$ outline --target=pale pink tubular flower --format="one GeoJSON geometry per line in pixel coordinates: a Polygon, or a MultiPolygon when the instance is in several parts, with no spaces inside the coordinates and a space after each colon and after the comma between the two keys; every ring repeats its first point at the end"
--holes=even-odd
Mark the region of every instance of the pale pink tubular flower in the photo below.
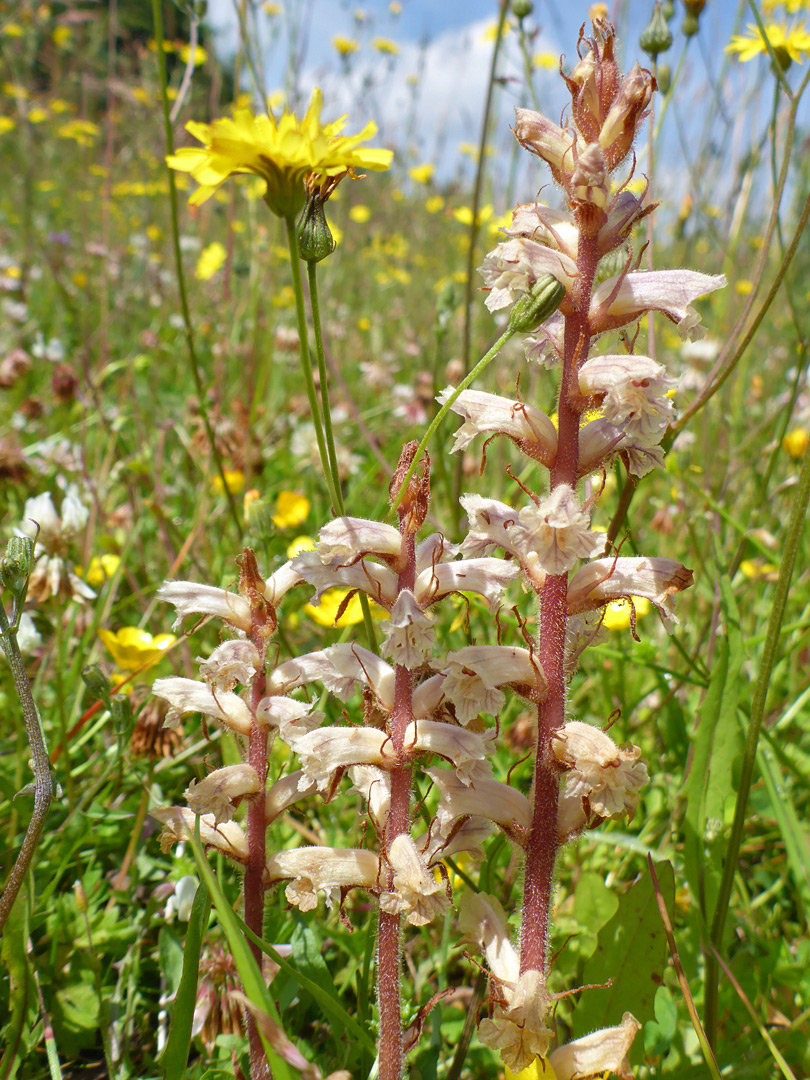
{"type": "Polygon", "coordinates": [[[393,889],[380,893],[380,906],[382,911],[404,914],[407,921],[414,926],[426,925],[435,918],[444,914],[450,905],[444,885],[437,881],[423,854],[418,851],[413,839],[409,835],[402,833],[395,838],[388,849],[387,858],[393,872],[393,889]]]}
{"type": "Polygon", "coordinates": [[[595,726],[578,721],[569,721],[555,733],[552,739],[552,749],[561,767],[566,770],[564,792],[567,797],[587,800],[587,810],[602,819],[626,817],[632,819],[638,803],[640,789],[648,782],[646,765],[640,761],[641,749],[635,746],[628,749],[620,749],[607,734],[595,726]]]}
{"type": "Polygon", "coordinates": [[[216,691],[230,691],[239,683],[245,686],[250,686],[261,660],[258,651],[250,640],[234,639],[224,642],[215,649],[208,658],[198,657],[200,676],[216,691]]]}
{"type": "Polygon", "coordinates": [[[660,311],[678,326],[679,332],[684,339],[695,340],[704,335],[704,330],[700,323],[700,317],[691,305],[696,299],[726,286],[727,281],[724,275],[709,275],[689,270],[664,270],[660,271],[640,271],[609,278],[594,289],[591,299],[589,322],[591,334],[596,335],[625,326],[651,310],[660,311]]]}
{"type": "Polygon", "coordinates": [[[157,591],[157,599],[173,604],[178,614],[172,630],[177,630],[182,624],[185,617],[192,614],[217,617],[241,630],[246,631],[250,629],[250,605],[243,597],[220,588],[188,581],[165,581],[157,591]]]}
{"type": "Polygon", "coordinates": [[[153,694],[168,702],[171,708],[166,721],[166,726],[172,726],[172,722],[189,713],[200,713],[205,716],[213,718],[240,734],[245,735],[249,734],[252,724],[252,717],[249,707],[242,698],[231,692],[216,692],[209,686],[194,680],[177,677],[156,679],[151,690],[153,694]]]}
{"type": "MultiPolygon", "coordinates": [[[[527,455],[546,465],[552,464],[556,454],[557,432],[549,417],[538,409],[522,402],[475,390],[465,390],[455,400],[450,407],[452,411],[463,417],[465,421],[455,433],[452,453],[465,449],[476,435],[484,433],[502,434],[511,439],[527,455]]],[[[443,405],[455,390],[449,386],[436,397],[438,402],[443,405]]]]}
{"type": "MultiPolygon", "coordinates": [[[[206,815],[200,818],[200,834],[202,843],[206,848],[213,847],[222,852],[229,858],[241,864],[247,863],[249,856],[247,839],[243,830],[236,822],[230,821],[217,823],[213,815],[206,815]]],[[[197,816],[192,810],[178,807],[153,808],[149,814],[164,825],[161,837],[161,848],[165,853],[177,842],[186,841],[194,835],[197,816]]]]}
{"type": "Polygon", "coordinates": [[[534,284],[546,274],[551,274],[570,291],[578,272],[576,264],[568,255],[554,250],[534,241],[519,237],[499,244],[487,254],[479,270],[489,291],[485,304],[489,311],[494,312],[512,304],[531,289],[534,284]]]}
{"type": "Polygon", "coordinates": [[[284,880],[289,880],[286,890],[287,900],[302,911],[313,910],[317,905],[317,892],[325,892],[329,903],[338,898],[341,890],[357,887],[376,893],[379,873],[379,859],[372,852],[361,849],[339,849],[327,847],[302,847],[296,849],[277,852],[267,860],[263,879],[266,887],[284,880]]]}
{"type": "Polygon", "coordinates": [[[678,625],[671,597],[692,585],[693,573],[675,560],[663,558],[619,557],[598,559],[580,568],[568,583],[568,614],[575,614],[602,607],[615,600],[641,596],[650,600],[657,608],[666,628],[678,625]]]}
{"type": "Polygon", "coordinates": [[[645,356],[634,354],[596,356],[580,367],[578,374],[579,386],[583,394],[601,399],[605,419],[622,430],[626,436],[640,445],[644,442],[654,444],[661,440],[671,420],[673,413],[672,400],[666,395],[676,386],[676,380],[667,377],[663,366],[645,356]]]}
{"type": "Polygon", "coordinates": [[[628,1057],[631,1045],[641,1026],[631,1013],[625,1012],[620,1025],[595,1031],[560,1047],[549,1053],[548,1060],[558,1080],[584,1080],[591,1077],[601,1077],[607,1074],[616,1075],[622,1080],[633,1080],[634,1073],[629,1063],[628,1057]]]}
{"type": "Polygon", "coordinates": [[[529,650],[513,646],[468,646],[446,653],[441,669],[445,677],[443,695],[454,704],[457,719],[463,724],[468,724],[482,712],[496,715],[504,701],[504,696],[498,688],[507,685],[523,696],[536,702],[544,699],[547,689],[546,679],[539,663],[529,650]]]}
{"type": "Polygon", "coordinates": [[[395,665],[400,664],[410,670],[420,667],[426,660],[436,640],[432,617],[426,614],[418,604],[414,595],[410,590],[402,589],[392,607],[389,620],[382,624],[384,640],[381,650],[395,665]]]}

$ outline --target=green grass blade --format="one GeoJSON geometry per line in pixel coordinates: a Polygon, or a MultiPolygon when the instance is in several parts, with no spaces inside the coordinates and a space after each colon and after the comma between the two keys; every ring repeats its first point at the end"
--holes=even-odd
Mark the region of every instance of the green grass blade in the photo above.
{"type": "Polygon", "coordinates": [[[207,887],[200,883],[195,894],[185,942],[181,980],[177,991],[169,1036],[161,1061],[165,1080],[181,1080],[185,1077],[191,1040],[191,1032],[197,992],[200,954],[208,923],[211,906],[211,900],[207,887]]]}

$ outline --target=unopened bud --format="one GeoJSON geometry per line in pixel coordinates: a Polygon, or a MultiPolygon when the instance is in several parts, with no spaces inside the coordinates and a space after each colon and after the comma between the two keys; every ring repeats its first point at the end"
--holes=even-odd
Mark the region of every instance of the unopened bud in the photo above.
{"type": "Polygon", "coordinates": [[[297,225],[297,237],[300,256],[304,261],[317,263],[327,257],[335,250],[336,244],[325,217],[324,208],[324,200],[317,190],[310,193],[297,225]]]}
{"type": "Polygon", "coordinates": [[[640,47],[654,60],[659,54],[669,49],[672,44],[673,38],[663,12],[662,4],[660,2],[655,4],[651,20],[640,36],[640,47]]]}
{"type": "Polygon", "coordinates": [[[666,64],[657,65],[656,72],[656,81],[658,85],[658,89],[660,93],[666,95],[671,87],[672,75],[670,66],[666,64]]]}
{"type": "Polygon", "coordinates": [[[521,21],[532,14],[534,9],[533,3],[529,0],[512,0],[511,9],[515,17],[521,21]]]}
{"type": "Polygon", "coordinates": [[[88,898],[81,882],[77,879],[73,885],[74,896],[77,908],[80,913],[86,914],[89,907],[88,898]]]}
{"type": "Polygon", "coordinates": [[[108,701],[110,696],[111,688],[110,681],[102,671],[99,665],[95,664],[86,667],[82,670],[81,675],[83,681],[95,699],[98,700],[108,701]]]}
{"type": "Polygon", "coordinates": [[[130,700],[125,694],[119,694],[111,698],[110,703],[110,712],[114,727],[117,733],[123,736],[128,735],[131,727],[132,717],[132,712],[130,700]]]}
{"type": "Polygon", "coordinates": [[[681,27],[682,32],[687,39],[697,34],[699,27],[698,17],[687,12],[683,20],[681,27]]]}
{"type": "Polygon", "coordinates": [[[664,17],[668,22],[671,21],[675,13],[675,8],[673,0],[664,0],[662,7],[662,12],[664,17]]]}
{"type": "Polygon", "coordinates": [[[34,548],[34,542],[28,536],[13,536],[8,541],[5,553],[0,564],[0,579],[5,587],[12,593],[16,600],[24,599],[34,548]]]}
{"type": "Polygon", "coordinates": [[[565,286],[550,274],[546,274],[537,280],[530,290],[515,303],[511,311],[508,323],[508,329],[514,332],[531,333],[558,309],[566,294],[565,286]]]}
{"type": "Polygon", "coordinates": [[[693,16],[697,19],[700,15],[706,4],[706,0],[683,0],[685,10],[688,15],[693,16]]]}

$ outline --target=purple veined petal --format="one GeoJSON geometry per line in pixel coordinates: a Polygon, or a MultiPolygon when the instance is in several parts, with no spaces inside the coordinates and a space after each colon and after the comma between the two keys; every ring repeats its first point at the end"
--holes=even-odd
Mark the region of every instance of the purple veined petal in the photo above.
{"type": "Polygon", "coordinates": [[[260,788],[259,776],[254,768],[247,763],[242,762],[214,770],[201,780],[191,782],[184,794],[190,809],[197,815],[211,814],[217,824],[232,820],[237,803],[247,795],[255,794],[260,788]]]}
{"type": "Polygon", "coordinates": [[[549,207],[541,203],[536,202],[518,205],[513,211],[511,225],[502,231],[512,237],[522,237],[545,244],[567,255],[572,261],[576,261],[579,239],[579,231],[570,214],[549,207]]]}
{"type": "Polygon", "coordinates": [[[216,692],[208,685],[198,681],[179,677],[156,679],[152,687],[152,694],[168,702],[172,709],[181,715],[195,712],[218,720],[240,734],[248,735],[252,729],[253,719],[250,709],[242,698],[231,692],[216,692]]]}
{"type": "Polygon", "coordinates": [[[261,590],[264,597],[273,607],[277,607],[284,595],[293,587],[303,581],[293,566],[293,559],[284,564],[265,580],[264,585],[261,590]]]}
{"type": "Polygon", "coordinates": [[[352,564],[336,562],[324,563],[317,552],[307,551],[302,553],[294,560],[296,568],[302,579],[315,587],[316,591],[311,603],[317,606],[323,593],[334,587],[359,590],[365,593],[381,606],[389,610],[397,596],[397,578],[395,573],[386,566],[364,559],[360,559],[352,564]]]}
{"type": "MultiPolygon", "coordinates": [[[[452,411],[463,417],[465,421],[454,434],[453,453],[465,449],[476,435],[484,433],[499,433],[511,439],[531,457],[548,466],[553,463],[557,448],[557,431],[548,416],[532,406],[519,401],[476,390],[464,390],[450,407],[452,411]]],[[[454,392],[454,388],[448,387],[437,396],[437,400],[443,405],[454,392]]]]}
{"type": "Polygon", "coordinates": [[[365,555],[370,554],[389,558],[398,559],[401,553],[402,537],[398,530],[390,525],[373,520],[344,516],[332,520],[320,530],[317,552],[323,563],[352,562],[365,555]]]}
{"type": "Polygon", "coordinates": [[[438,563],[448,561],[457,555],[459,550],[458,545],[452,544],[440,533],[433,533],[417,545],[415,555],[415,568],[417,576],[423,570],[438,563]]]}
{"type": "Polygon", "coordinates": [[[324,650],[318,650],[292,659],[280,665],[267,677],[266,688],[270,695],[284,695],[296,687],[305,685],[314,681],[320,681],[329,692],[334,694],[344,701],[350,696],[354,689],[354,679],[340,674],[324,650]]]}
{"type": "Polygon", "coordinates": [[[173,628],[177,629],[187,615],[193,614],[217,617],[246,632],[250,630],[251,624],[250,606],[247,600],[241,596],[213,586],[179,580],[172,580],[163,582],[157,592],[157,598],[173,605],[177,613],[177,618],[173,628]]]}
{"type": "Polygon", "coordinates": [[[552,275],[569,290],[578,274],[577,264],[567,255],[525,238],[516,238],[500,244],[487,254],[479,270],[489,291],[485,304],[490,313],[508,306],[530,291],[533,285],[546,274],[552,275]]]}
{"type": "Polygon", "coordinates": [[[580,1077],[600,1076],[607,1074],[628,1077],[632,1072],[628,1059],[630,1048],[635,1037],[641,1026],[631,1013],[625,1012],[620,1026],[598,1030],[557,1048],[549,1054],[548,1062],[558,1080],[576,1080],[580,1077]]]}
{"type": "Polygon", "coordinates": [[[708,275],[688,270],[668,270],[664,271],[641,271],[615,276],[598,285],[592,294],[590,312],[591,334],[597,334],[626,325],[650,310],[660,311],[677,324],[682,335],[692,340],[700,334],[700,319],[691,304],[697,299],[727,285],[727,281],[724,275],[708,275]]]}
{"type": "Polygon", "coordinates": [[[414,592],[418,603],[424,608],[451,593],[466,591],[478,593],[486,600],[491,611],[498,610],[504,588],[520,575],[520,568],[515,564],[492,558],[478,558],[439,564],[424,571],[416,578],[414,592]]]}
{"type": "Polygon", "coordinates": [[[692,572],[674,559],[618,557],[598,559],[580,568],[570,580],[568,587],[568,613],[574,614],[602,607],[614,600],[636,596],[647,597],[657,608],[665,626],[677,624],[672,601],[673,595],[691,586],[693,579],[692,572]]]}

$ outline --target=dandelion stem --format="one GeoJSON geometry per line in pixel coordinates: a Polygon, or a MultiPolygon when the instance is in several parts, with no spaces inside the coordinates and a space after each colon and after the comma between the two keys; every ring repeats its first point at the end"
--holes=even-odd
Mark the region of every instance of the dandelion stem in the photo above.
{"type": "Polygon", "coordinates": [[[296,231],[296,223],[293,215],[285,218],[293,288],[295,297],[301,364],[312,421],[315,432],[324,479],[334,511],[339,512],[342,503],[339,487],[333,476],[325,439],[319,402],[312,372],[308,341],[308,332],[300,270],[300,261],[296,231]]]}
{"type": "MultiPolygon", "coordinates": [[[[317,276],[317,261],[307,259],[307,269],[310,303],[313,325],[316,355],[320,382],[320,397],[323,414],[324,433],[332,478],[333,489],[337,498],[336,509],[341,515],[345,514],[345,507],[340,484],[340,479],[334,440],[328,389],[328,377],[323,340],[317,276]]],[[[376,652],[376,637],[368,597],[361,590],[359,597],[369,650],[376,652]]]]}

